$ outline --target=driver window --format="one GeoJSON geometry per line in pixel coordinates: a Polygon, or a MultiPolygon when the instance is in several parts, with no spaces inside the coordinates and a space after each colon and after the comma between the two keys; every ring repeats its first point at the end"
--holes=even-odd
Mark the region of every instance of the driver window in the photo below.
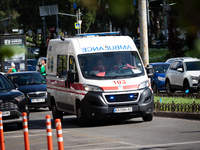
{"type": "Polygon", "coordinates": [[[74,70],[72,71],[77,72],[77,69],[74,57],[72,56],[70,56],[69,59],[69,70],[74,70]]]}

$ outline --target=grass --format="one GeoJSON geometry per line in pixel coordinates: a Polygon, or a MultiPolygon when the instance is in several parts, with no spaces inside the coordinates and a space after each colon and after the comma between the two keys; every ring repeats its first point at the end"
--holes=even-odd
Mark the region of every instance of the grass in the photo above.
{"type": "Polygon", "coordinates": [[[196,101],[194,102],[200,104],[200,99],[190,98],[184,98],[180,97],[176,98],[168,97],[164,97],[154,96],[154,102],[158,102],[156,101],[159,100],[159,103],[161,98],[161,102],[164,103],[172,103],[173,100],[175,104],[182,103],[191,103],[192,105],[193,101],[196,101]]]}

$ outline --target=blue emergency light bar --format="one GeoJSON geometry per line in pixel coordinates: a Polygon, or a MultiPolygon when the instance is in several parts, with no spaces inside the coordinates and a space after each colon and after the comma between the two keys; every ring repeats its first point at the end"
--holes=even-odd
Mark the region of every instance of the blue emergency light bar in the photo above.
{"type": "Polygon", "coordinates": [[[98,36],[107,35],[113,35],[120,34],[120,31],[116,31],[118,32],[105,32],[93,33],[79,34],[76,35],[79,36],[83,36],[81,37],[86,36],[96,36],[100,35],[98,36]]]}

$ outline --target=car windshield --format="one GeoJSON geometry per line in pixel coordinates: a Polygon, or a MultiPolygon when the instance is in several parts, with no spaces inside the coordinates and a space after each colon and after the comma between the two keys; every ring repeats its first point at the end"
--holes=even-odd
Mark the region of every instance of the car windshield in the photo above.
{"type": "Polygon", "coordinates": [[[155,74],[156,73],[166,73],[167,70],[169,66],[169,64],[165,64],[167,65],[155,65],[153,66],[155,74]]]}
{"type": "Polygon", "coordinates": [[[17,84],[20,86],[21,85],[25,85],[40,84],[46,84],[46,82],[43,76],[39,73],[31,73],[29,74],[25,73],[27,74],[8,75],[8,77],[12,83],[17,84]]]}
{"type": "Polygon", "coordinates": [[[197,71],[198,70],[199,72],[200,68],[200,61],[193,61],[191,62],[185,62],[186,70],[187,71],[197,71]]]}
{"type": "Polygon", "coordinates": [[[12,85],[4,78],[6,77],[0,76],[0,91],[5,90],[9,90],[13,89],[12,85]]]}
{"type": "Polygon", "coordinates": [[[79,64],[83,77],[89,79],[102,79],[119,78],[134,77],[144,75],[144,69],[142,63],[138,54],[138,52],[128,51],[124,51],[126,52],[110,52],[86,54],[78,55],[79,64]]]}

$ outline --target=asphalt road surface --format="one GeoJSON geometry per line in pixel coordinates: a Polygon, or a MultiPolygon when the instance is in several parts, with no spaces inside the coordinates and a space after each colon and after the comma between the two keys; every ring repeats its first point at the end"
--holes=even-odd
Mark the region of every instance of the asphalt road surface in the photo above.
{"type": "MultiPolygon", "coordinates": [[[[176,149],[183,150],[200,150],[200,121],[195,120],[181,119],[172,118],[154,117],[153,121],[149,122],[143,122],[141,118],[136,118],[122,122],[97,122],[89,127],[80,127],[77,125],[76,116],[65,116],[62,125],[62,130],[64,145],[64,150],[136,150],[148,150],[150,149],[155,150],[159,150],[163,149],[168,150],[172,150],[176,149]]],[[[30,115],[29,134],[29,138],[30,150],[47,150],[46,123],[45,119],[46,115],[52,115],[48,109],[41,109],[37,110],[32,110],[30,115]]],[[[24,143],[23,130],[18,129],[17,125],[13,124],[14,125],[4,125],[4,134],[5,144],[6,150],[24,150],[24,143]]],[[[54,121],[52,120],[53,148],[54,150],[58,150],[56,130],[55,129],[54,121]]]]}

